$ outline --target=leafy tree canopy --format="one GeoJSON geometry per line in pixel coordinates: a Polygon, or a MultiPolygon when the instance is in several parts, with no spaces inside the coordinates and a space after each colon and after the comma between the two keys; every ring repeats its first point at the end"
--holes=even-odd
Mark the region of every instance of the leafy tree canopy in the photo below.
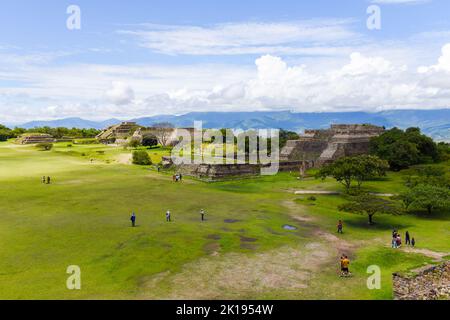
{"type": "Polygon", "coordinates": [[[422,134],[419,128],[410,128],[405,131],[397,128],[390,129],[381,135],[372,139],[370,143],[370,147],[371,153],[380,157],[380,158],[388,161],[391,168],[396,171],[407,168],[412,165],[439,161],[440,157],[439,151],[436,143],[429,137],[422,134]]]}

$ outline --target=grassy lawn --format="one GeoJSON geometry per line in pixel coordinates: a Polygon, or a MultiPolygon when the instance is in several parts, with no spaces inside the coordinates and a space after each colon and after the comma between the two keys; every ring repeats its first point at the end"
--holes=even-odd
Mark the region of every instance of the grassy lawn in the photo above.
{"type": "MultiPolygon", "coordinates": [[[[147,168],[125,164],[132,150],[102,145],[71,145],[59,143],[49,152],[39,151],[32,146],[18,146],[6,141],[0,145],[0,299],[140,299],[189,298],[388,299],[392,299],[391,272],[407,270],[431,262],[425,255],[389,249],[392,228],[410,232],[416,239],[418,247],[445,253],[450,252],[450,212],[439,212],[430,217],[421,214],[398,216],[375,215],[376,226],[368,227],[367,217],[339,212],[336,207],[344,201],[341,196],[317,196],[316,202],[294,194],[293,190],[340,190],[341,186],[332,180],[319,181],[310,177],[300,182],[293,174],[281,173],[276,176],[225,182],[207,183],[187,178],[181,183],[173,183],[170,176],[147,168]],[[342,251],[339,242],[344,243],[352,261],[353,278],[337,277],[338,258],[342,251]],[[77,264],[81,268],[82,289],[73,291],[66,289],[66,267],[77,264]],[[382,271],[382,290],[367,290],[367,267],[371,265],[379,265],[382,271]],[[344,234],[334,241],[337,219],[344,219],[344,234]],[[129,217],[133,210],[137,215],[137,228],[131,228],[129,217]],[[40,182],[43,175],[52,176],[52,184],[46,186],[40,182]],[[173,223],[165,223],[165,213],[169,208],[172,213],[173,223]],[[205,208],[207,221],[201,223],[199,210],[205,208]],[[284,230],[286,224],[295,226],[298,230],[284,230]]],[[[397,193],[403,188],[402,173],[390,173],[386,179],[368,182],[365,187],[374,192],[397,193]]],[[[154,163],[158,163],[169,150],[153,149],[148,151],[154,163]]]]}

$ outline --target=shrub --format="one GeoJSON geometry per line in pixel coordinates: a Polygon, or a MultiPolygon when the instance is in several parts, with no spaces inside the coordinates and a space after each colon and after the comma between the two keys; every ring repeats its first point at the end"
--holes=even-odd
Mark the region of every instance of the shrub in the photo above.
{"type": "Polygon", "coordinates": [[[138,150],[140,151],[134,151],[132,155],[132,163],[138,165],[151,165],[152,163],[150,157],[147,152],[143,150],[138,150]]]}
{"type": "Polygon", "coordinates": [[[49,151],[53,148],[53,144],[51,143],[38,143],[37,145],[36,143],[36,148],[40,149],[42,151],[49,151]]]}
{"type": "Polygon", "coordinates": [[[141,144],[141,142],[139,140],[135,139],[130,139],[132,140],[128,142],[128,146],[131,148],[137,149],[141,144]]]}

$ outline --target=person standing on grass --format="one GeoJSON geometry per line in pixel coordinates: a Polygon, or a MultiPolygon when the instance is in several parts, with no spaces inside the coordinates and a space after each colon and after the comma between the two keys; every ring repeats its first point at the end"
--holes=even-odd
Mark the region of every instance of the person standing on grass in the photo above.
{"type": "Polygon", "coordinates": [[[130,219],[132,224],[132,227],[135,227],[136,217],[135,213],[133,212],[130,219]]]}
{"type": "Polygon", "coordinates": [[[42,178],[42,183],[45,184],[46,182],[46,178],[44,175],[42,178]]]}
{"type": "Polygon", "coordinates": [[[407,245],[411,245],[411,243],[409,231],[406,231],[405,236],[405,244],[407,245]]]}
{"type": "Polygon", "coordinates": [[[411,241],[412,248],[413,247],[415,247],[416,242],[414,236],[411,241]]]}
{"type": "Polygon", "coordinates": [[[392,248],[395,248],[393,249],[397,248],[397,238],[396,233],[393,233],[392,242],[392,248]]]}
{"type": "Polygon", "coordinates": [[[337,227],[337,232],[342,234],[343,232],[343,224],[342,220],[339,220],[337,227]]]}
{"type": "Polygon", "coordinates": [[[171,214],[169,210],[167,210],[166,215],[166,222],[171,222],[171,214]]]}
{"type": "Polygon", "coordinates": [[[201,217],[201,221],[204,221],[204,217],[205,213],[204,209],[201,209],[200,211],[201,217]]]}
{"type": "Polygon", "coordinates": [[[398,233],[396,240],[396,244],[397,248],[401,247],[402,241],[401,242],[401,237],[398,233]]]}
{"type": "Polygon", "coordinates": [[[349,267],[350,261],[346,255],[343,255],[341,258],[341,271],[343,276],[348,276],[349,274],[349,267]]]}
{"type": "Polygon", "coordinates": [[[49,175],[47,178],[47,184],[50,184],[51,183],[51,179],[49,175]]]}

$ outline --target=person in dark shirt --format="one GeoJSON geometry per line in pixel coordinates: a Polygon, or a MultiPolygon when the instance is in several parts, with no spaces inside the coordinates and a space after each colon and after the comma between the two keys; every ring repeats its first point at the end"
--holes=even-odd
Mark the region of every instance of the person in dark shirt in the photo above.
{"type": "Polygon", "coordinates": [[[135,213],[133,212],[130,219],[132,224],[132,227],[135,227],[136,217],[135,213]]]}
{"type": "Polygon", "coordinates": [[[405,244],[407,245],[411,245],[410,235],[408,231],[406,231],[405,236],[405,244]]]}

